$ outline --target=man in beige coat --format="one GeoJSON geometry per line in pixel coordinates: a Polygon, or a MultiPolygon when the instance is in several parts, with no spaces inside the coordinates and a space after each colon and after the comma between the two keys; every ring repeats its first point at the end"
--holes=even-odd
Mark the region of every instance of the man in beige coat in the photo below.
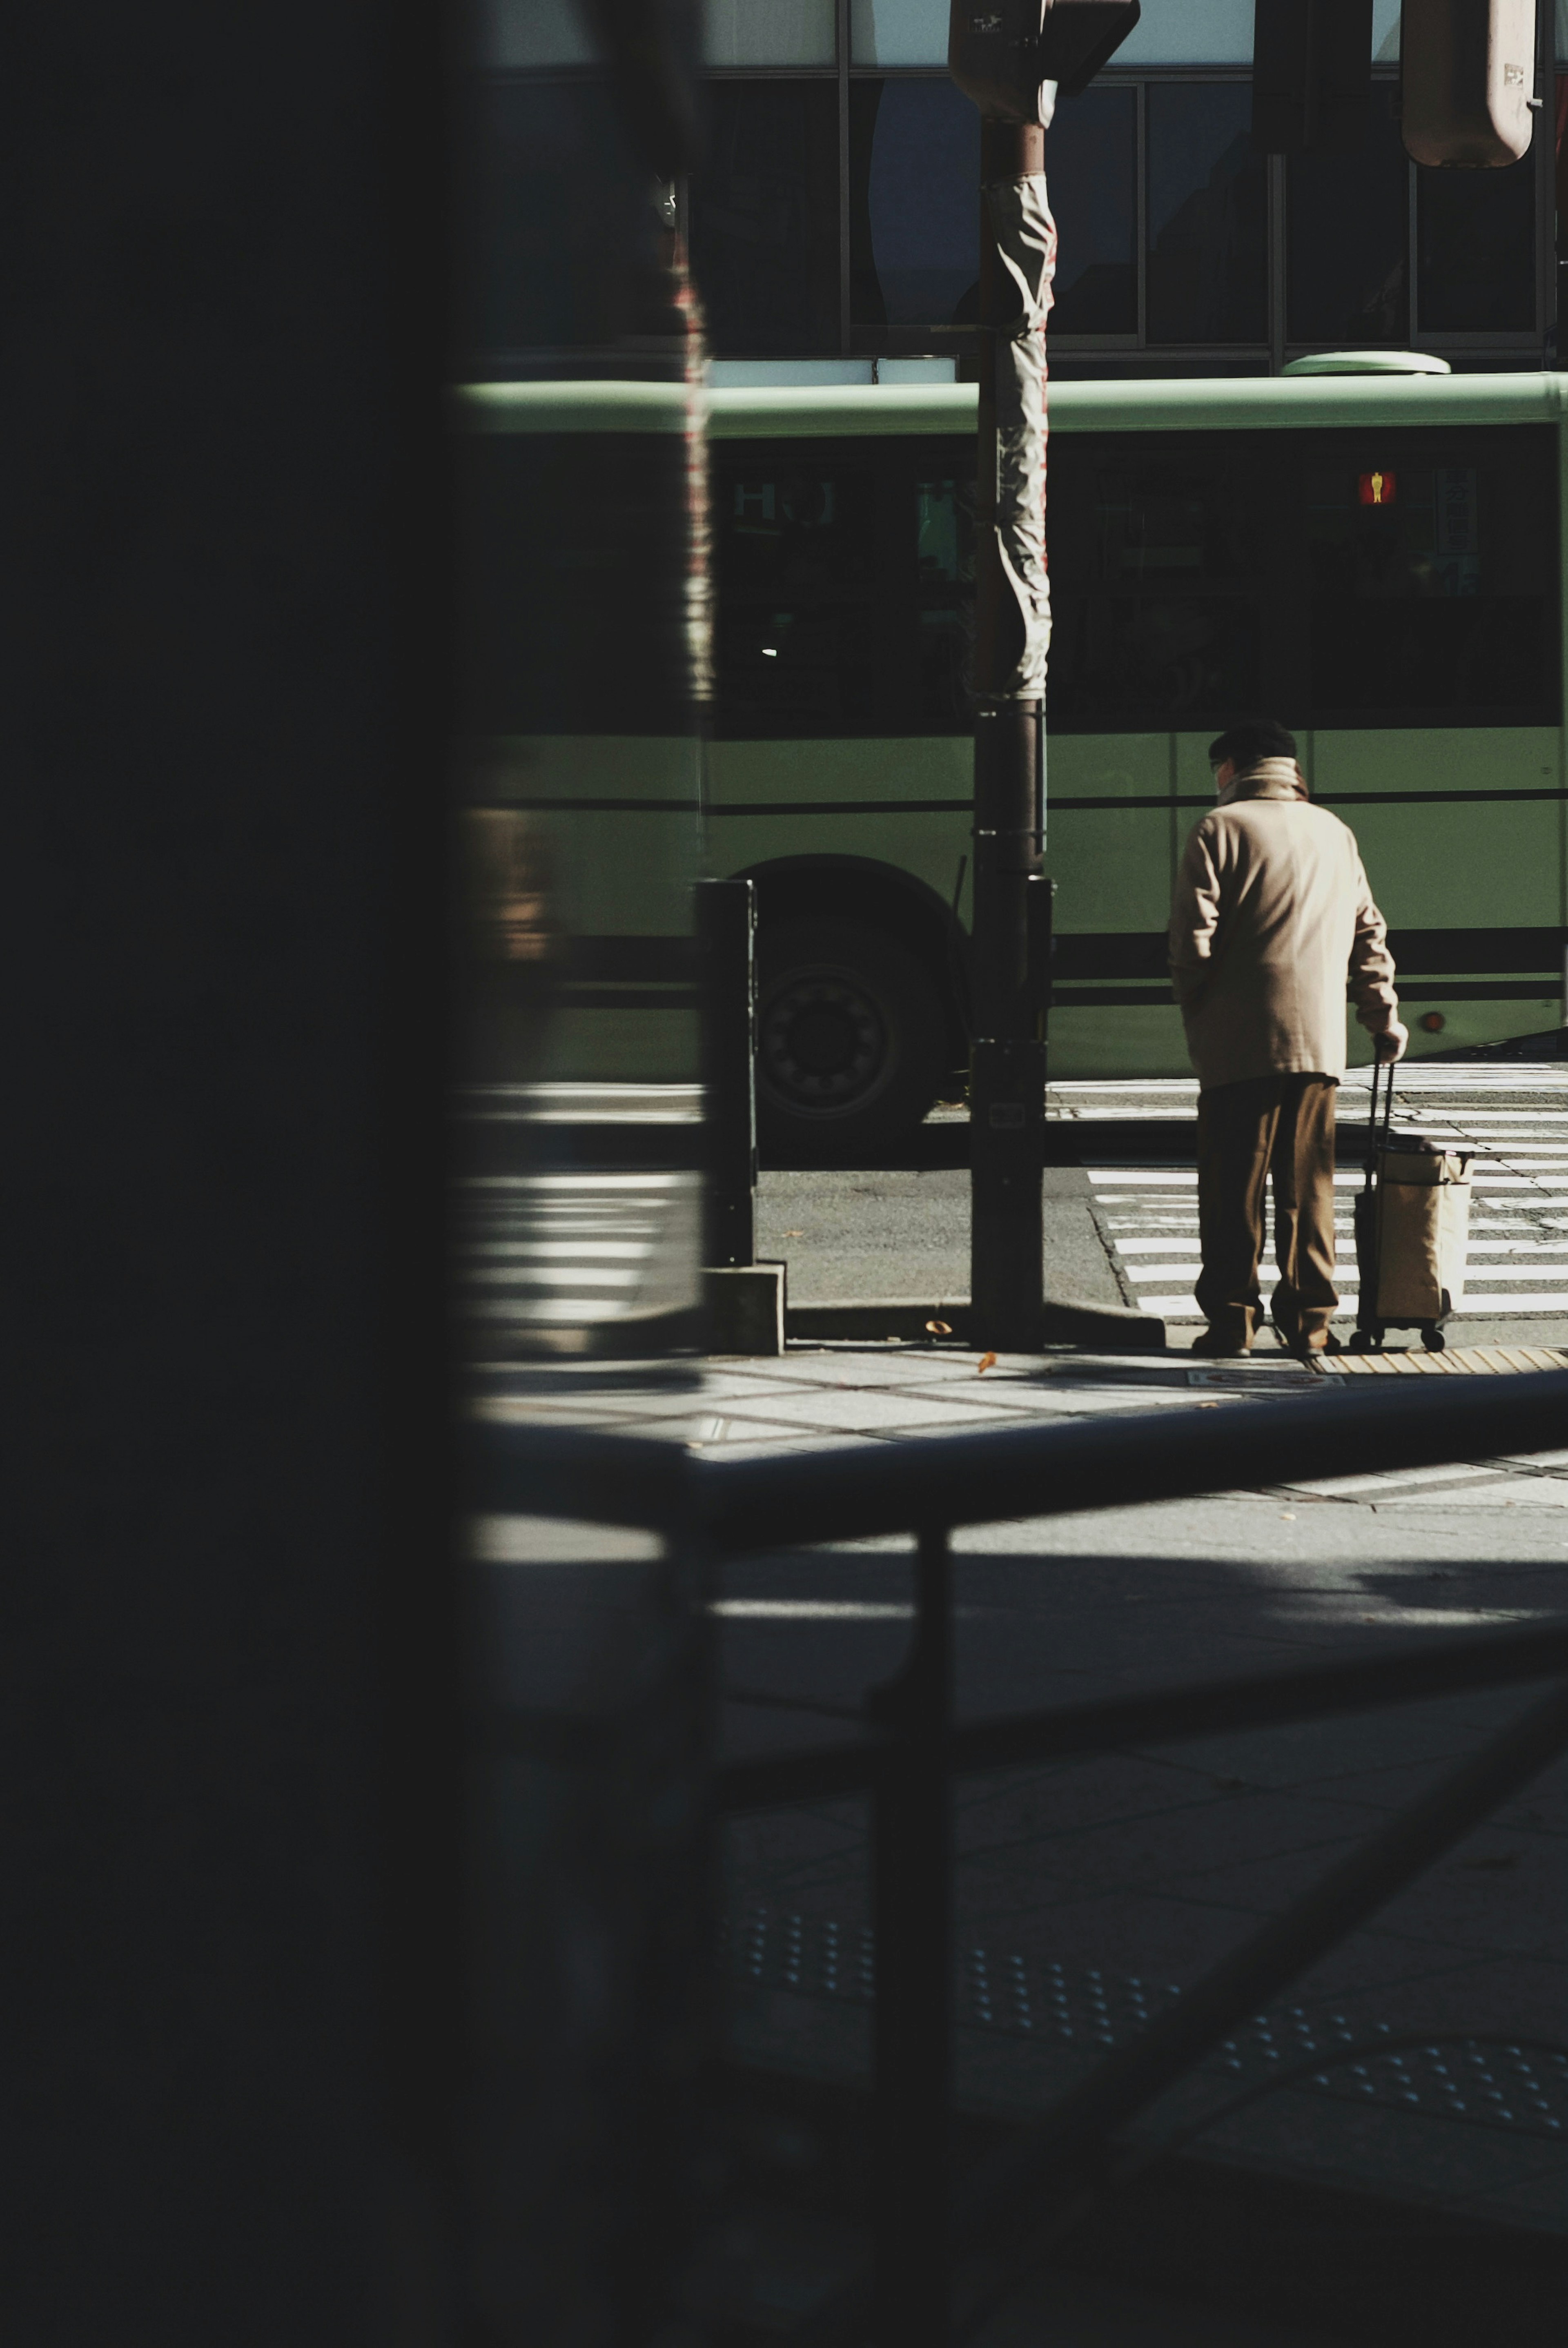
{"type": "Polygon", "coordinates": [[[1202,1270],[1195,1293],[1209,1325],[1192,1351],[1207,1354],[1245,1354],[1264,1314],[1259,1283],[1266,1182],[1273,1178],[1278,1282],[1272,1302],[1274,1323],[1288,1346],[1301,1354],[1335,1347],[1328,1325],[1336,1310],[1334,1202],[1335,1094],[1346,1066],[1346,987],[1381,1060],[1399,1059],[1409,1039],[1399,1021],[1385,922],[1373,901],[1353,833],[1332,814],[1311,804],[1292,734],[1261,718],[1233,725],[1209,748],[1219,803],[1190,834],[1175,886],[1170,932],[1171,972],[1199,1083],[1198,1186],[1202,1270]]]}

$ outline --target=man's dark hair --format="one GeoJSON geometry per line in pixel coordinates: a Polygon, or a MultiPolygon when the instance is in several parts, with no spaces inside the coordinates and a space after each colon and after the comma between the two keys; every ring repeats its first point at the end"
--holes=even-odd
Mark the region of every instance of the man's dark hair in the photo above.
{"type": "Polygon", "coordinates": [[[1211,766],[1216,767],[1232,759],[1239,775],[1244,773],[1262,760],[1274,757],[1296,758],[1298,747],[1294,735],[1275,720],[1261,717],[1243,719],[1231,726],[1211,744],[1208,755],[1211,766]]]}

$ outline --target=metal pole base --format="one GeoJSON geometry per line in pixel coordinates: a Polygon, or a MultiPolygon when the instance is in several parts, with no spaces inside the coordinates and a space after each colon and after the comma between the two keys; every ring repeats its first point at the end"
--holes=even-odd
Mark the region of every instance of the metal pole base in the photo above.
{"type": "Polygon", "coordinates": [[[991,1351],[1037,1351],[1043,1329],[1043,1185],[1046,1046],[1031,1038],[976,1039],[973,1045],[971,1143],[971,1289],[974,1342],[991,1351]]]}

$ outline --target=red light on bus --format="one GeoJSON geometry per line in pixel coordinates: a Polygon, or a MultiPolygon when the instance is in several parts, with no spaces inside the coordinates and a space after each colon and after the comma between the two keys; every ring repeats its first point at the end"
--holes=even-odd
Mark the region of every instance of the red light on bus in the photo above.
{"type": "Polygon", "coordinates": [[[1396,501],[1397,479],[1394,472],[1376,469],[1358,476],[1358,501],[1364,506],[1387,506],[1396,501]]]}

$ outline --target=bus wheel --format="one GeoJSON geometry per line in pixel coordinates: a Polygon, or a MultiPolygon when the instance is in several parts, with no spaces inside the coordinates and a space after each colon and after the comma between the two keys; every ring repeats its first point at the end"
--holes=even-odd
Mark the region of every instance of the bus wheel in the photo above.
{"type": "Polygon", "coordinates": [[[768,1155],[798,1159],[821,1153],[841,1163],[868,1157],[917,1127],[937,1097],[944,1072],[947,1017],[936,986],[921,963],[897,940],[845,921],[803,919],[764,927],[758,937],[758,1106],[759,1141],[768,1155]]]}

